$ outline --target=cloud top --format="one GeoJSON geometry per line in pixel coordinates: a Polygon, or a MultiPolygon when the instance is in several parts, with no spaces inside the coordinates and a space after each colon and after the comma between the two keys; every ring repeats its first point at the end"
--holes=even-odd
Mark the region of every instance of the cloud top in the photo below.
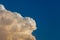
{"type": "Polygon", "coordinates": [[[21,14],[16,12],[12,12],[5,9],[3,5],[0,4],[0,40],[36,40],[34,36],[32,34],[33,31],[36,30],[36,23],[34,19],[33,21],[33,19],[29,17],[25,17],[21,16],[21,14]]]}

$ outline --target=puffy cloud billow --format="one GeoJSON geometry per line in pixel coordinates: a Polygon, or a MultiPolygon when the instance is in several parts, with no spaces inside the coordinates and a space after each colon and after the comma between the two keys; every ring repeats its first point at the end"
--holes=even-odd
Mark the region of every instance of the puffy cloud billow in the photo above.
{"type": "Polygon", "coordinates": [[[35,29],[36,31],[36,23],[34,19],[33,21],[33,19],[29,17],[25,17],[21,16],[21,14],[16,12],[12,12],[8,10],[7,11],[1,3],[0,6],[0,40],[36,40],[35,36],[32,35],[32,33],[35,29]]]}

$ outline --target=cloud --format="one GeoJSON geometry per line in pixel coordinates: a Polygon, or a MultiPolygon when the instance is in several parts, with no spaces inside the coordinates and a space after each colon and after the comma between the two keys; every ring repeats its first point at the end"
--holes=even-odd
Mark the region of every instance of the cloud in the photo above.
{"type": "Polygon", "coordinates": [[[0,4],[0,40],[36,40],[35,36],[32,35],[32,33],[35,29],[36,31],[36,24],[35,20],[29,17],[24,17],[19,13],[15,12],[11,12],[11,11],[5,9],[3,5],[0,4]]]}

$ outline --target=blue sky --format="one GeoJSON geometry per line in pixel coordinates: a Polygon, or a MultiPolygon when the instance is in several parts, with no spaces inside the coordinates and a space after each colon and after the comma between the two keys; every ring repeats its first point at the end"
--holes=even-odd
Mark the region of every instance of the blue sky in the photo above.
{"type": "Polygon", "coordinates": [[[17,12],[21,13],[22,16],[28,16],[36,20],[37,26],[37,30],[33,32],[33,35],[35,35],[37,40],[60,40],[60,1],[58,0],[0,0],[0,4],[1,4],[5,5],[6,9],[11,10],[9,11],[17,12]]]}

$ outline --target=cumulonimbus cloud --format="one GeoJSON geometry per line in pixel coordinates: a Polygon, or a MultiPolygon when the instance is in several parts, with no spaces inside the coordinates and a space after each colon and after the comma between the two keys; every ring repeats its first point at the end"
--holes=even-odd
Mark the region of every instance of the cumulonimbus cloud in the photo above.
{"type": "Polygon", "coordinates": [[[16,12],[12,12],[8,10],[7,11],[1,3],[0,6],[0,40],[36,40],[35,36],[32,35],[32,33],[35,29],[36,31],[36,23],[34,19],[33,21],[33,19],[29,17],[25,17],[21,16],[21,14],[16,12]]]}

